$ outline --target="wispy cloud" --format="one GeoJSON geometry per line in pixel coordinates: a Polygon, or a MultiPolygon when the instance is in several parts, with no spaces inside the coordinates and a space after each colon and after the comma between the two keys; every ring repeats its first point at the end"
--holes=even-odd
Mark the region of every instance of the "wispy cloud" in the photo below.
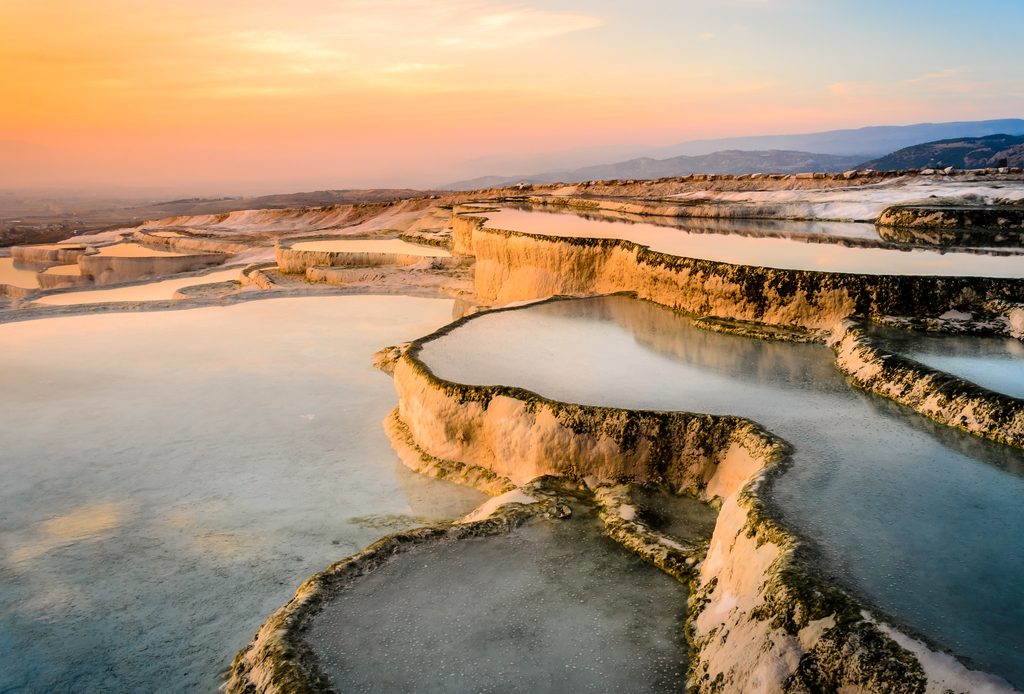
{"type": "Polygon", "coordinates": [[[377,67],[372,71],[385,74],[403,74],[433,72],[449,69],[453,66],[440,64],[424,63],[401,63],[377,67]]]}
{"type": "Polygon", "coordinates": [[[459,8],[461,17],[451,17],[454,21],[445,23],[445,28],[438,27],[440,32],[435,44],[441,47],[463,50],[484,50],[505,48],[538,42],[566,34],[596,28],[605,22],[595,15],[555,12],[543,9],[475,2],[471,3],[455,3],[459,8]]]}
{"type": "Polygon", "coordinates": [[[959,76],[964,73],[964,68],[956,67],[954,68],[947,68],[942,70],[929,72],[914,78],[906,80],[907,83],[914,84],[926,83],[947,80],[959,76]]]}

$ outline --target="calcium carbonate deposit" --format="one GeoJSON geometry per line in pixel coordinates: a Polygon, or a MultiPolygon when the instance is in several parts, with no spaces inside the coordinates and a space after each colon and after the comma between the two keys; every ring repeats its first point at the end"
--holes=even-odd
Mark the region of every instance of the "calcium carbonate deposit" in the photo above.
{"type": "Polygon", "coordinates": [[[657,306],[623,297],[553,302],[479,317],[423,347],[421,358],[440,377],[462,383],[516,385],[561,401],[629,408],[735,414],[751,418],[794,445],[793,466],[777,483],[772,496],[784,517],[816,546],[824,571],[898,623],[1022,687],[1024,677],[1017,645],[1024,640],[1024,609],[1018,587],[1024,579],[1024,522],[1017,510],[1024,495],[1024,463],[1018,451],[939,426],[888,402],[853,390],[834,367],[832,352],[823,346],[771,342],[700,330],[686,317],[657,306]]]}
{"type": "Polygon", "coordinates": [[[313,619],[306,637],[336,690],[354,692],[402,691],[499,692],[588,691],[659,692],[684,689],[687,661],[682,627],[686,601],[685,587],[602,536],[593,516],[576,504],[583,517],[570,520],[536,521],[509,534],[423,546],[398,556],[339,594],[313,619]]]}

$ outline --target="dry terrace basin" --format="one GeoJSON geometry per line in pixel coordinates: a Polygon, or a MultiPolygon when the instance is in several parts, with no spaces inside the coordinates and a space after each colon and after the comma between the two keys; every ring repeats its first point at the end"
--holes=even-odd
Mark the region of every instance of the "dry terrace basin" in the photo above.
{"type": "Polygon", "coordinates": [[[416,265],[428,260],[447,262],[452,259],[452,254],[443,248],[412,243],[398,239],[339,238],[335,236],[320,236],[281,240],[276,244],[275,255],[280,271],[290,273],[304,273],[309,267],[324,266],[357,266],[416,265]]]}

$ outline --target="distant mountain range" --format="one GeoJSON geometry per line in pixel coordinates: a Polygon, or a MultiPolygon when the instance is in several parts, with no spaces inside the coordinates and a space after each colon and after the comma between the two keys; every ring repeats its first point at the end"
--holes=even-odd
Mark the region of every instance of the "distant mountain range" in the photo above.
{"type": "Polygon", "coordinates": [[[952,138],[978,137],[1000,133],[1024,136],[1024,119],[1012,118],[1008,119],[917,124],[900,126],[873,126],[856,129],[845,129],[805,134],[760,136],[690,141],[643,153],[645,157],[666,158],[681,155],[701,155],[723,150],[793,150],[840,155],[860,156],[862,161],[873,159],[905,147],[920,143],[952,138]]]}
{"type": "Polygon", "coordinates": [[[944,139],[903,148],[888,155],[862,164],[860,168],[871,168],[879,170],[887,170],[921,168],[942,168],[951,166],[957,168],[979,168],[1005,166],[1024,167],[1024,136],[1018,135],[997,134],[981,137],[944,139]]]}
{"type": "Polygon", "coordinates": [[[536,183],[569,182],[600,179],[648,179],[679,176],[697,173],[737,174],[762,172],[791,173],[806,171],[841,171],[852,167],[863,160],[862,156],[843,156],[784,150],[756,151],[726,150],[698,156],[683,155],[666,159],[640,158],[609,164],[584,167],[570,171],[552,172],[522,177],[509,178],[494,176],[453,183],[450,187],[457,190],[507,186],[521,182],[536,183]]]}
{"type": "Polygon", "coordinates": [[[788,173],[802,171],[837,171],[860,166],[868,160],[882,161],[883,156],[919,143],[950,139],[962,140],[998,134],[1024,136],[1024,119],[1002,119],[998,120],[919,124],[903,126],[878,126],[804,134],[743,137],[714,140],[697,140],[648,151],[647,155],[613,163],[518,176],[496,175],[455,182],[444,188],[462,190],[513,185],[520,182],[536,183],[569,182],[598,179],[632,179],[678,176],[693,173],[788,173]]]}

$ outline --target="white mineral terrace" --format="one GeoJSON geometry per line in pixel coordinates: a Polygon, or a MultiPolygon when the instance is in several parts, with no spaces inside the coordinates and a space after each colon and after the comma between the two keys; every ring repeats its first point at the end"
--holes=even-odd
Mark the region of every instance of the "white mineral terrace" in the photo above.
{"type": "Polygon", "coordinates": [[[177,278],[113,288],[81,291],[62,292],[41,297],[32,303],[43,305],[60,306],[114,302],[132,302],[165,300],[172,299],[177,291],[185,288],[234,280],[238,280],[241,270],[236,267],[202,275],[177,278]]]}
{"type": "Polygon", "coordinates": [[[48,268],[43,271],[44,274],[57,275],[62,275],[81,276],[82,272],[80,266],[76,264],[66,264],[64,265],[56,265],[48,268]]]}
{"type": "Polygon", "coordinates": [[[443,248],[407,242],[400,239],[342,239],[332,240],[325,239],[321,240],[301,241],[291,245],[291,249],[301,251],[334,252],[369,253],[388,253],[429,257],[451,257],[450,253],[443,248]]]}
{"type": "MultiPolygon", "coordinates": [[[[833,352],[821,345],[777,343],[701,330],[686,317],[658,306],[623,296],[554,302],[479,316],[424,346],[420,357],[439,377],[461,383],[516,385],[561,401],[631,408],[734,414],[752,419],[794,445],[793,465],[775,484],[770,494],[791,529],[813,543],[827,574],[890,617],[1019,686],[1024,684],[1024,666],[1018,650],[1024,636],[1024,606],[1019,597],[1024,573],[1024,522],[1018,508],[1024,491],[1024,458],[1018,450],[980,440],[957,430],[935,424],[884,399],[857,392],[835,369],[833,352]]],[[[513,442],[528,451],[530,440],[513,442]]]]}
{"type": "Polygon", "coordinates": [[[696,233],[646,222],[633,222],[552,212],[538,208],[530,210],[503,208],[496,211],[471,214],[487,217],[485,227],[560,237],[605,238],[632,241],[668,255],[763,267],[845,273],[917,275],[968,276],[1007,278],[1024,277],[1024,256],[1004,256],[920,249],[906,250],[854,247],[823,243],[809,243],[795,238],[770,238],[721,234],[696,233]]]}
{"type": "Polygon", "coordinates": [[[982,182],[958,181],[915,177],[910,179],[901,178],[874,185],[829,189],[810,189],[745,191],[695,191],[668,196],[669,200],[685,203],[705,203],[766,206],[772,208],[776,216],[828,219],[873,221],[890,205],[933,202],[938,197],[954,202],[960,200],[988,204],[1000,201],[1014,201],[1024,199],[1024,183],[1017,181],[982,182]]]}
{"type": "Polygon", "coordinates": [[[97,247],[96,250],[100,256],[121,257],[146,257],[169,256],[181,256],[186,254],[178,252],[149,248],[138,243],[119,243],[108,246],[97,247]]]}
{"type": "Polygon", "coordinates": [[[959,376],[986,388],[1019,398],[1024,398],[1024,344],[1013,338],[946,335],[907,331],[878,326],[872,329],[886,348],[936,369],[959,376]]]}

